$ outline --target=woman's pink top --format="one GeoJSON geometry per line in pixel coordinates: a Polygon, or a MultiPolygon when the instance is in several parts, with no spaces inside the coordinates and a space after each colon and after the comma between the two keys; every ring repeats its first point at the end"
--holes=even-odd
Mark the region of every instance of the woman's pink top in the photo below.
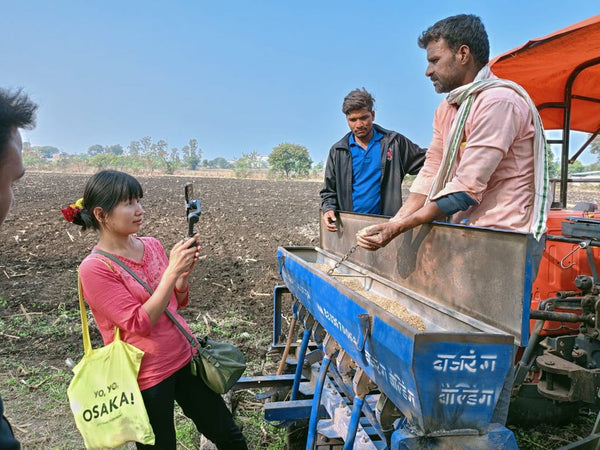
{"type": "MultiPolygon", "coordinates": [[[[152,327],[148,314],[142,306],[151,296],[140,283],[116,263],[99,254],[90,254],[84,259],[79,268],[84,298],[89,306],[106,345],[114,340],[114,326],[120,327],[122,340],[144,351],[138,381],[141,391],[159,383],[187,364],[191,357],[190,345],[185,337],[166,314],[162,314],[156,323],[152,327]]],[[[161,244],[157,239],[149,237],[140,238],[145,247],[141,262],[115,255],[135,273],[154,291],[158,285],[163,273],[168,265],[168,258],[161,244]]],[[[173,292],[169,301],[168,309],[180,323],[192,334],[185,320],[177,313],[178,303],[173,292]]]]}

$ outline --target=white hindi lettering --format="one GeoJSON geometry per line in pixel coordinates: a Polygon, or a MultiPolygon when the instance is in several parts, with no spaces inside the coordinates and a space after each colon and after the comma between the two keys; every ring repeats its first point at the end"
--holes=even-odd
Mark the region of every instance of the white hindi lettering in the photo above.
{"type": "Polygon", "coordinates": [[[436,359],[433,363],[433,369],[442,372],[467,372],[471,373],[484,372],[494,372],[496,368],[496,362],[499,356],[487,354],[478,356],[472,348],[467,355],[447,354],[438,354],[436,359]]]}
{"type": "Polygon", "coordinates": [[[494,390],[486,389],[478,389],[460,384],[452,387],[448,385],[442,387],[438,399],[441,404],[448,405],[463,405],[472,406],[483,405],[490,406],[493,404],[494,394],[494,390]]]}

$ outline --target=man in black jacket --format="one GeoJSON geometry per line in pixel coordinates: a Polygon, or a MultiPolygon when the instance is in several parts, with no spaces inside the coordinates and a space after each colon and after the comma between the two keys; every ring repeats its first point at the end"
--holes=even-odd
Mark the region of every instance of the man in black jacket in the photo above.
{"type": "Polygon", "coordinates": [[[364,88],[351,91],[344,99],[342,110],[345,115],[351,131],[331,147],[325,171],[324,185],[320,192],[324,224],[329,231],[337,231],[335,211],[346,211],[394,216],[402,205],[402,196],[401,185],[405,174],[417,174],[424,162],[426,150],[421,148],[399,133],[385,129],[374,123],[375,113],[373,109],[374,99],[364,88]]]}
{"type": "MultiPolygon", "coordinates": [[[[37,106],[29,100],[29,98],[20,91],[13,93],[0,89],[0,225],[4,220],[13,201],[13,184],[24,175],[24,170],[22,156],[22,142],[19,128],[33,127],[37,106]]],[[[4,416],[2,399],[0,396],[0,450],[20,450],[20,443],[15,439],[10,425],[4,416]]]]}

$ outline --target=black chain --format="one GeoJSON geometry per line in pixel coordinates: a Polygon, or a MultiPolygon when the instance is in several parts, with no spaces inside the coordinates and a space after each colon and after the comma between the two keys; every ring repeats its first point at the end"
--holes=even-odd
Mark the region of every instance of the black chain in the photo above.
{"type": "Polygon", "coordinates": [[[332,268],[327,271],[327,274],[331,276],[340,265],[349,258],[350,255],[355,252],[358,247],[358,244],[353,245],[348,251],[332,268]]]}

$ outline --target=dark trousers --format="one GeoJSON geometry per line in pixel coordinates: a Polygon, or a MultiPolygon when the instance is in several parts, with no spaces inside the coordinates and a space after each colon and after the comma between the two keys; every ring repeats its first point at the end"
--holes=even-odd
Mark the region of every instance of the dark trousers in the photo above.
{"type": "Polygon", "coordinates": [[[221,396],[207,387],[200,377],[192,375],[189,364],[152,388],[141,391],[151,425],[155,434],[156,439],[154,447],[137,443],[137,449],[145,449],[176,450],[176,436],[174,422],[174,404],[176,400],[186,416],[192,420],[200,433],[210,440],[221,450],[246,450],[247,446],[244,438],[240,430],[234,421],[231,413],[227,408],[221,396]]]}

